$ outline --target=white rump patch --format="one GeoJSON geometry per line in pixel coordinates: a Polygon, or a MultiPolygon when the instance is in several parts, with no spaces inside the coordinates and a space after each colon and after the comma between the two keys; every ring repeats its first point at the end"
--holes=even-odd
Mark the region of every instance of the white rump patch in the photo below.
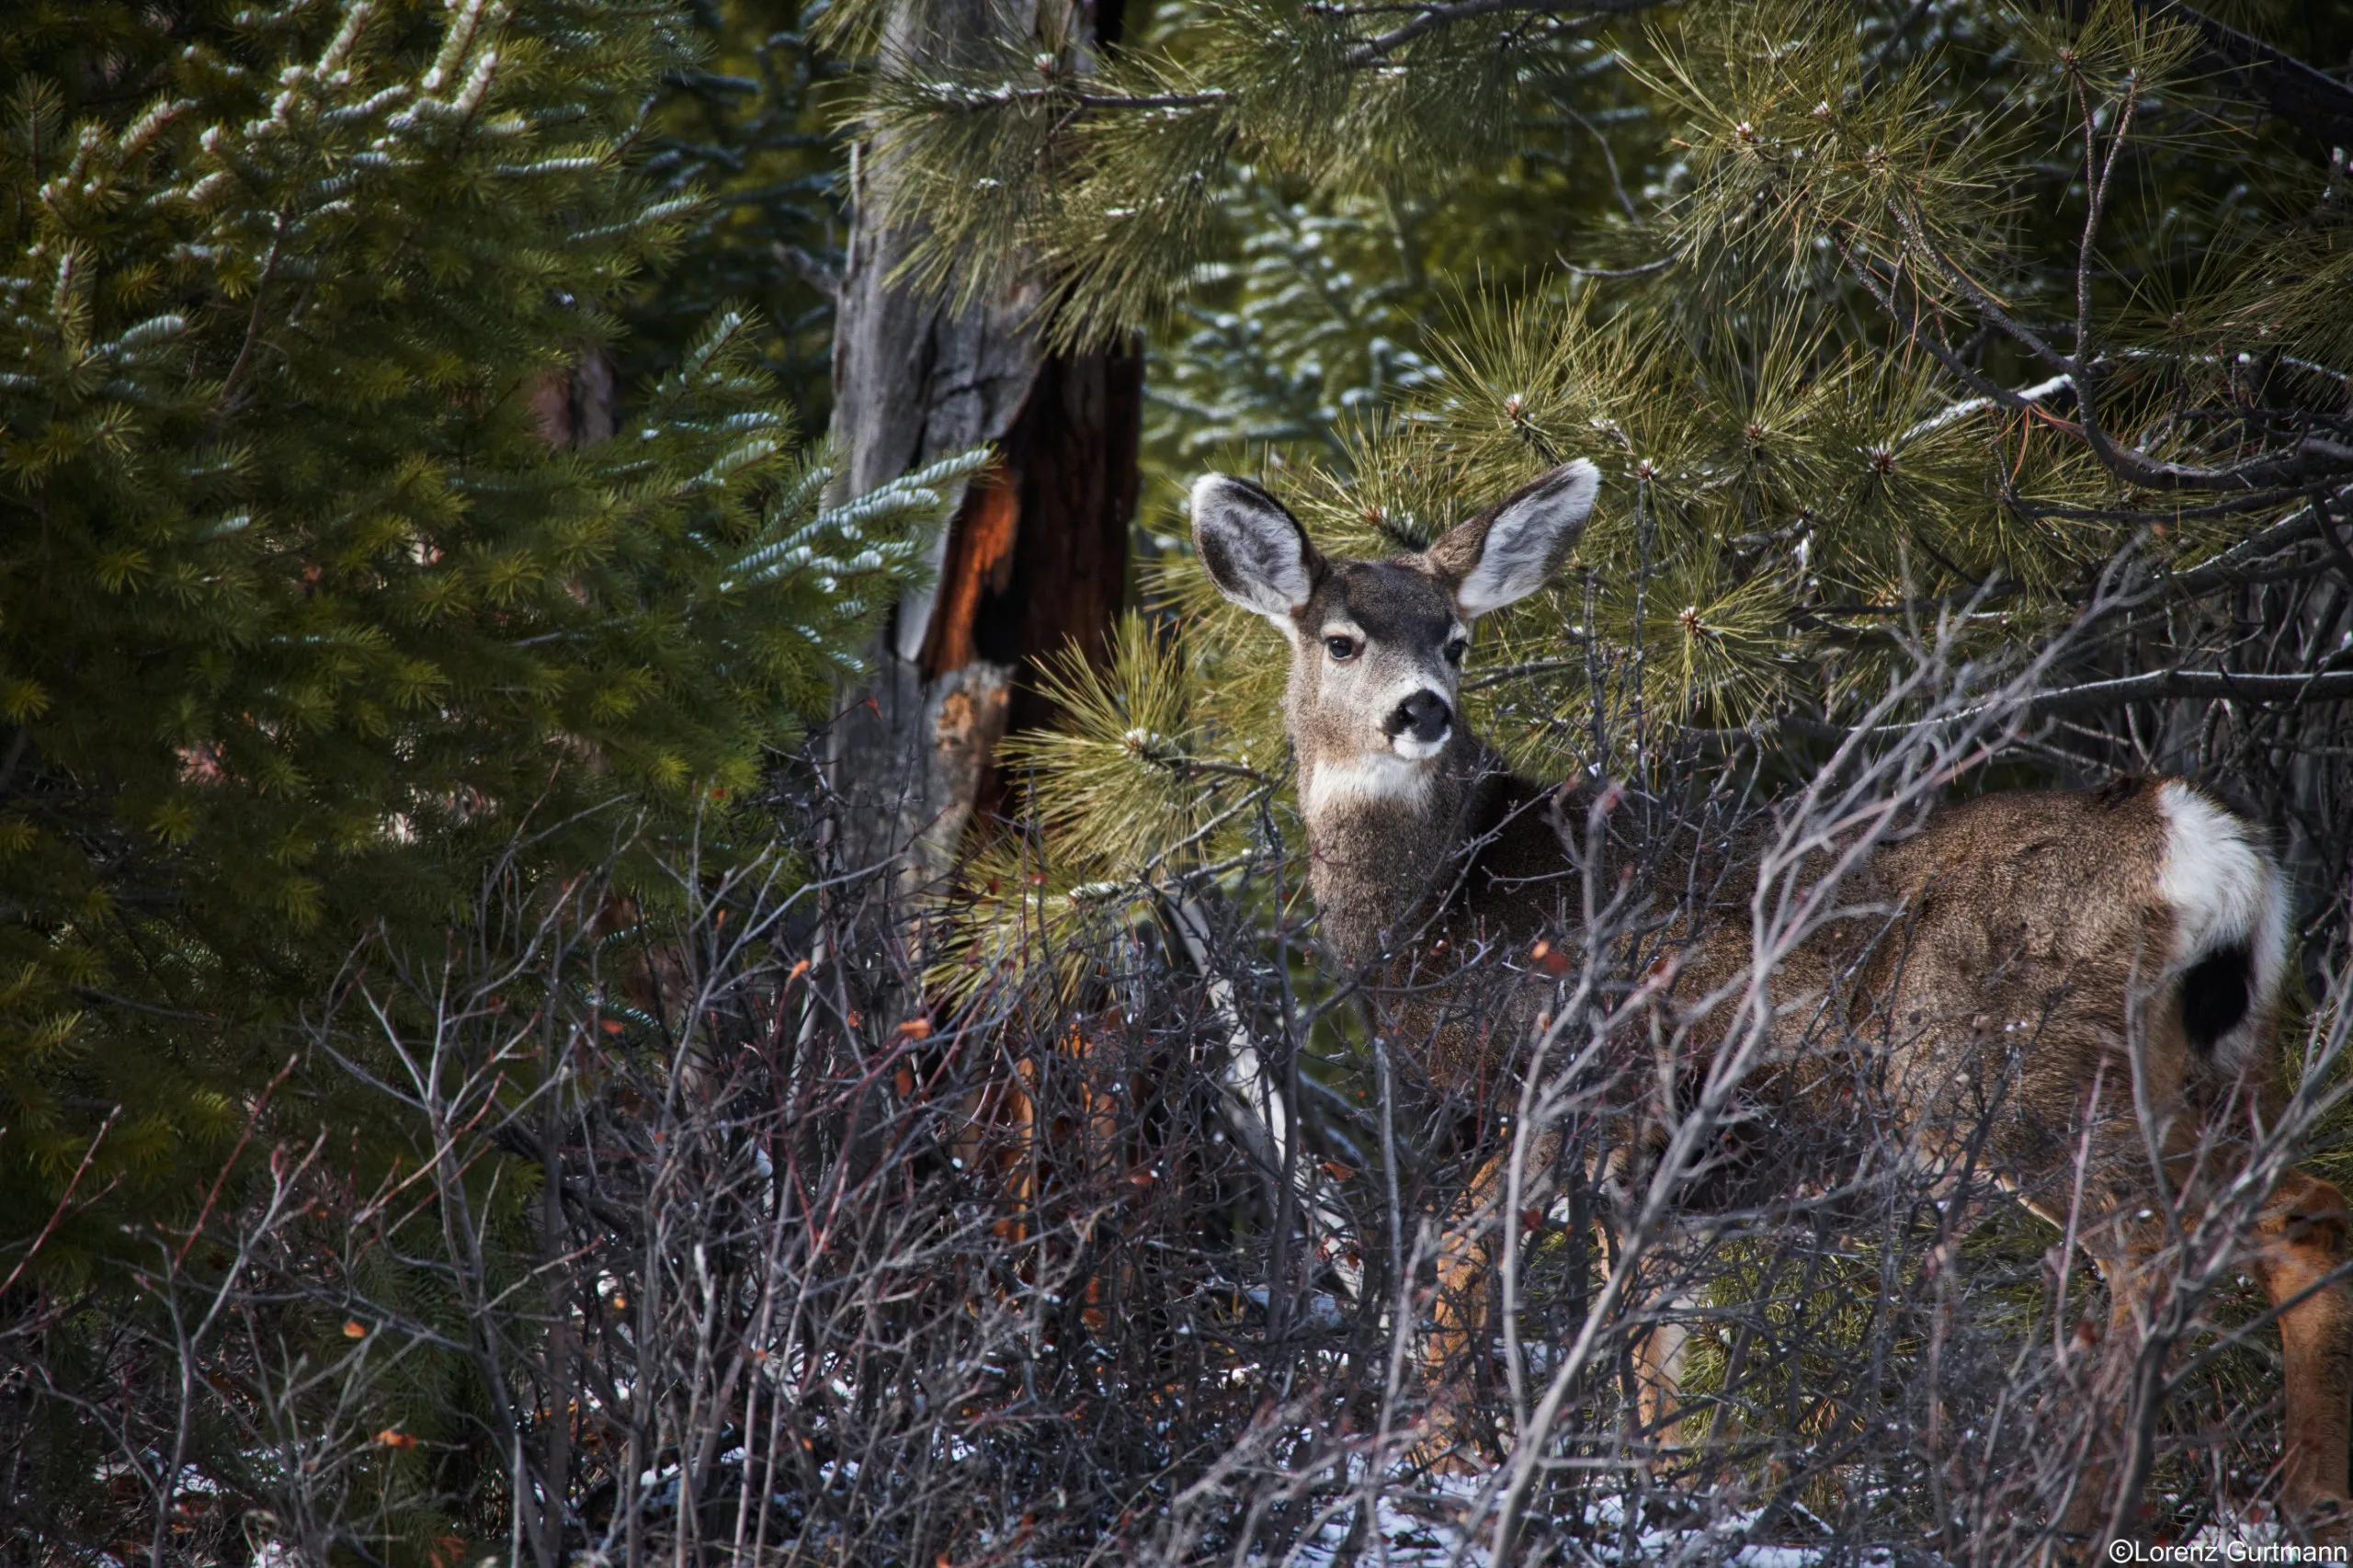
{"type": "MultiPolygon", "coordinates": [[[[2284,976],[2289,930],[2288,895],[2284,877],[2246,823],[2186,781],[2168,780],[2160,787],[2157,799],[2167,824],[2166,848],[2157,890],[2175,915],[2174,966],[2182,971],[2208,956],[2244,944],[2254,970],[2250,1015],[2269,1009],[2284,976]]],[[[2250,1038],[2245,1023],[2225,1035],[2222,1050],[2242,1050],[2250,1038]]]]}
{"type": "Polygon", "coordinates": [[[1427,803],[1436,771],[1435,756],[1444,748],[1442,743],[1434,747],[1429,760],[1412,760],[1394,752],[1368,752],[1344,760],[1316,764],[1302,781],[1302,806],[1311,821],[1329,812],[1369,804],[1402,804],[1419,809],[1427,803]]]}

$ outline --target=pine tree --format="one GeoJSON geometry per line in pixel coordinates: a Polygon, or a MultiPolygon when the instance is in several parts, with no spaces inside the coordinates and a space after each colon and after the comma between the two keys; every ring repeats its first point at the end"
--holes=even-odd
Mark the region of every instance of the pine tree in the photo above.
{"type": "MultiPolygon", "coordinates": [[[[948,292],[1043,257],[1057,286],[1047,320],[1069,340],[1148,321],[1161,405],[1146,510],[1164,556],[1155,613],[1131,619],[1110,668],[1060,671],[1066,726],[1011,748],[1032,784],[1035,835],[984,854],[933,981],[952,998],[1098,1000],[1111,971],[1220,897],[1245,945],[1207,959],[1245,1005],[1261,1051],[1308,1062],[1339,1095],[1291,1092],[1309,1142],[1362,1171],[1345,1103],[1390,1081],[1371,1041],[1341,1035],[1347,980],[1300,960],[1302,835],[1285,806],[1281,650],[1204,584],[1185,543],[1178,487],[1206,465],[1257,471],[1333,554],[1415,549],[1554,462],[1585,456],[1606,474],[1602,507],[1559,587],[1478,627],[1465,688],[1474,723],[1534,777],[1616,778],[1681,823],[1712,820],[1704,792],[1810,779],[1836,744],[1899,744],[1924,702],[1872,712],[1941,635],[1946,698],[2055,648],[2045,684],[1987,765],[1960,769],[1953,791],[2167,769],[2216,780],[2283,830],[2325,1043],[2342,994],[2353,843],[2353,362],[2343,322],[2353,282],[2347,185],[2353,92],[2328,72],[2353,42],[2344,6],[2240,6],[2269,44],[2180,4],[1855,4],[1255,3],[1169,8],[1093,78],[1067,77],[1015,56],[886,78],[875,111],[912,167],[932,240],[911,267],[948,292]],[[1371,394],[1352,327],[1373,314],[1421,322],[1425,373],[1371,394]],[[1365,244],[1328,269],[1315,249],[1377,207],[1416,215],[1392,264],[1365,244]]],[[[1786,1454],[1811,1452],[1841,1506],[1866,1490],[1821,1425],[1784,1417],[1768,1396],[1752,1404],[1784,1500],[1786,1454]]],[[[1852,1323],[1821,1335],[1821,1372],[1790,1370],[1789,1408],[1837,1406],[1852,1323]]],[[[1984,1244],[2028,1278],[2054,1233],[2023,1221],[1984,1244]]],[[[1733,1272],[1710,1299],[1746,1324],[1775,1290],[1733,1272]]],[[[1379,1163],[1391,1184],[1425,1177],[1445,1152],[1440,1139],[1379,1163]]],[[[2241,1368],[2218,1405],[2256,1407],[2271,1373],[2241,1368]]],[[[2351,1139],[2340,1108],[2314,1142],[2341,1173],[2351,1139]]],[[[2221,1486],[2197,1477],[2176,1498],[2202,1508],[2221,1486]]],[[[2004,1298],[2002,1267],[1967,1286],[2004,1298]]]]}
{"type": "MultiPolygon", "coordinates": [[[[848,804],[834,847],[844,874],[890,867],[892,893],[876,911],[891,937],[855,954],[876,997],[892,997],[904,971],[909,907],[951,874],[972,825],[993,818],[1007,792],[995,750],[999,737],[1036,728],[1052,716],[1040,676],[1043,663],[1074,641],[1092,659],[1103,655],[1128,588],[1131,526],[1137,496],[1142,360],[1125,333],[1057,341],[1040,314],[1051,276],[1019,257],[986,259],[972,286],[949,297],[920,288],[909,264],[933,248],[914,199],[931,175],[862,116],[849,195],[853,222],[837,298],[833,425],[851,485],[880,483],[957,449],[987,442],[998,452],[999,467],[967,493],[941,542],[935,584],[901,599],[874,648],[874,676],[849,694],[827,738],[832,785],[848,804]]],[[[1081,76],[1119,47],[1122,8],[1075,5],[934,6],[885,0],[872,6],[830,8],[814,30],[822,41],[857,57],[871,81],[1017,54],[1039,69],[1081,76]]]]}
{"type": "Polygon", "coordinates": [[[759,358],[766,328],[736,308],[712,315],[659,382],[631,392],[618,437],[583,450],[552,448],[537,426],[532,389],[584,354],[614,347],[617,306],[700,220],[692,192],[662,189],[634,165],[658,79],[691,65],[691,29],[672,6],[574,0],[299,0],[236,6],[195,0],[182,6],[17,6],[0,25],[6,126],[0,153],[0,1121],[1,1257],[25,1279],[69,1279],[139,1242],[120,1218],[187,1221],[291,1050],[282,1027],[314,1002],[362,937],[434,947],[498,858],[525,877],[561,880],[622,856],[624,888],[687,831],[718,857],[767,836],[756,801],[777,753],[856,666],[851,651],[919,563],[923,529],[977,463],[956,456],[881,492],[827,511],[828,459],[796,454],[793,417],[759,358]]]}
{"type": "MultiPolygon", "coordinates": [[[[1562,588],[1482,628],[1476,720],[1532,770],[1640,772],[1680,746],[1767,739],[1788,767],[1853,722],[1915,655],[1908,633],[1951,611],[1955,656],[1990,665],[2065,632],[2069,649],[2017,756],[2049,775],[2152,767],[2226,772],[2290,824],[2301,869],[2316,893],[2344,873],[2347,778],[2316,760],[2342,741],[2352,460],[2341,299],[2349,288],[2343,153],[2353,94],[2281,51],[2177,6],[2097,5],[2080,16],[1959,1],[1903,6],[1750,4],[1627,17],[1620,6],[1238,6],[1181,10],[1083,81],[1010,58],[884,79],[876,111],[913,167],[931,239],[911,265],[943,290],[982,287],[978,256],[1045,256],[1059,283],[1050,320],[1069,339],[1200,308],[1199,280],[1266,244],[1305,267],[1307,221],[1290,212],[1239,237],[1228,213],[1236,188],[1289,189],[1330,224],[1373,198],[1428,202],[1421,259],[1351,282],[1429,329],[1413,347],[1433,369],[1337,417],[1303,417],[1296,354],[1329,307],[1309,289],[1165,341],[1163,384],[1201,388],[1164,428],[1159,461],[1188,469],[1206,445],[1256,437],[1274,484],[1338,551],[1413,547],[1552,462],[1582,454],[1606,471],[1605,508],[1562,588]],[[2077,626],[2102,573],[2124,559],[2137,586],[2125,604],[2077,626]]],[[[1183,710],[1202,758],[1275,760],[1276,675],[1241,617],[1203,591],[1171,528],[1173,645],[1141,643],[1071,737],[1127,770],[1040,767],[1043,820],[1067,824],[1060,863],[1082,885],[1153,863],[1196,819],[1114,812],[1120,791],[1166,788],[1167,755],[1129,744],[1119,712],[1183,710]]],[[[2283,32],[2325,60],[2343,54],[2345,18],[2302,9],[2283,32]]],[[[1233,850],[1233,837],[1195,845],[1204,864],[1233,850]]]]}

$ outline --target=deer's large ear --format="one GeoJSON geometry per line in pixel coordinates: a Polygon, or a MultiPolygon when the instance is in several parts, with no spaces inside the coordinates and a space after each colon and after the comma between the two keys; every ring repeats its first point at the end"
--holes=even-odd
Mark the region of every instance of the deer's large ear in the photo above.
{"type": "Polygon", "coordinates": [[[1320,562],[1300,524],[1279,503],[1257,485],[1233,476],[1213,473],[1198,480],[1191,490],[1192,532],[1198,553],[1216,586],[1229,599],[1270,619],[1290,638],[1298,634],[1292,613],[1309,600],[1320,562]]]}
{"type": "Polygon", "coordinates": [[[1483,515],[1451,529],[1427,550],[1426,559],[1453,587],[1458,608],[1466,619],[1495,610],[1536,592],[1558,571],[1578,537],[1598,494],[1599,472],[1591,462],[1579,459],[1562,465],[1483,515]]]}

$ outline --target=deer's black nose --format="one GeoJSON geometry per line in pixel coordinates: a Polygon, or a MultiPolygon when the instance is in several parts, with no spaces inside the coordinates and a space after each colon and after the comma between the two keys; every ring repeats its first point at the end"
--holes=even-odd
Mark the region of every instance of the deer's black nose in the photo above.
{"type": "Polygon", "coordinates": [[[1451,722],[1451,710],[1446,699],[1437,692],[1426,688],[1410,695],[1384,720],[1384,733],[1392,741],[1409,733],[1417,741],[1426,744],[1434,744],[1445,739],[1451,722]]]}

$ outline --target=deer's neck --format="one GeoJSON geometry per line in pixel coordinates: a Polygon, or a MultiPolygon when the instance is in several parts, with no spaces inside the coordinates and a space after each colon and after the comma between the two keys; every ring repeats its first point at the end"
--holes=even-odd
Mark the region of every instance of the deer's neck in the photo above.
{"type": "Polygon", "coordinates": [[[1430,763],[1418,767],[1385,754],[1329,761],[1302,756],[1299,784],[1310,849],[1310,880],[1327,942],[1341,960],[1356,965],[1376,960],[1396,942],[1409,941],[1419,919],[1450,889],[1460,874],[1473,796],[1488,758],[1483,744],[1458,730],[1453,744],[1430,763]]]}

